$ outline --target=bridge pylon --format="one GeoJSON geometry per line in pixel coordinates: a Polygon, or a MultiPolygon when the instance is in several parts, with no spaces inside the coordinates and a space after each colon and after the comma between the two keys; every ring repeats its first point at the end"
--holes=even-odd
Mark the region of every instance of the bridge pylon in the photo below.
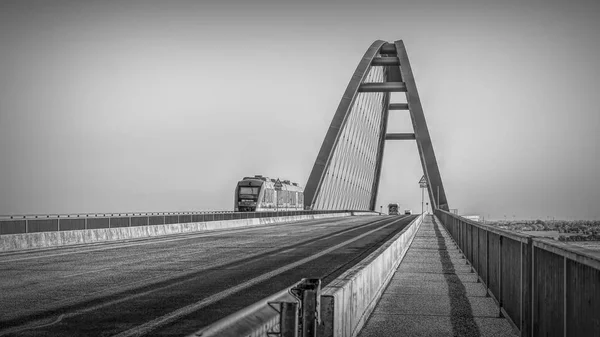
{"type": "Polygon", "coordinates": [[[306,209],[323,210],[352,209],[374,211],[380,180],[385,140],[415,140],[424,174],[428,182],[428,193],[433,207],[448,210],[448,203],[427,125],[406,49],[402,39],[391,43],[379,40],[370,46],[359,63],[342,97],[316,159],[305,188],[304,199],[306,209]],[[389,113],[396,110],[409,111],[413,126],[414,133],[386,133],[389,113]],[[390,100],[392,92],[405,92],[407,103],[395,103],[390,100]]]}

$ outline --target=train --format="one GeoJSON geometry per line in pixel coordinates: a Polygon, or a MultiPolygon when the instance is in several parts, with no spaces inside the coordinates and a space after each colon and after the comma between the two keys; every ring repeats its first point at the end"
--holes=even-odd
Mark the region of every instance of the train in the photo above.
{"type": "Polygon", "coordinates": [[[392,203],[388,205],[388,214],[391,215],[399,215],[399,205],[396,203],[392,203]]]}
{"type": "Polygon", "coordinates": [[[234,211],[239,212],[283,211],[304,210],[304,189],[299,184],[285,180],[273,179],[260,175],[256,175],[252,177],[245,177],[237,183],[234,196],[234,211]]]}

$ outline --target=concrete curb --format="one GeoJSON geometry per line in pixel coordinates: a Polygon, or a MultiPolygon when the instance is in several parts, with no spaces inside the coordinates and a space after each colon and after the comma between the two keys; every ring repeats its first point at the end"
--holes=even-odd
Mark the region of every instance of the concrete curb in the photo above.
{"type": "Polygon", "coordinates": [[[0,252],[30,249],[54,247],[70,245],[105,242],[150,237],[223,229],[255,226],[279,223],[284,223],[305,220],[351,216],[349,212],[343,213],[289,216],[220,221],[142,226],[109,228],[52,232],[47,232],[4,235],[0,236],[0,252]]]}
{"type": "Polygon", "coordinates": [[[358,335],[377,303],[409,248],[422,222],[423,215],[420,215],[401,232],[362,261],[341,275],[323,289],[321,297],[321,316],[323,323],[319,328],[319,336],[328,337],[353,337],[358,335]]]}

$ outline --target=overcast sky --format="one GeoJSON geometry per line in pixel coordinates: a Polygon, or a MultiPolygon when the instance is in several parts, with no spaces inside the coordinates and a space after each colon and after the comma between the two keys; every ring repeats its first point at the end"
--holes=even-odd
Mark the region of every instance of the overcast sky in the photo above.
{"type": "MultiPolygon", "coordinates": [[[[600,1],[392,1],[160,1],[0,1],[0,6],[0,214],[221,210],[232,210],[234,185],[243,176],[259,174],[288,179],[305,185],[325,133],[351,75],[366,49],[375,40],[405,40],[450,206],[463,214],[479,214],[495,218],[567,218],[600,219],[600,91],[600,1]]],[[[417,184],[422,174],[415,142],[387,142],[378,206],[398,201],[402,208],[421,209],[421,192],[417,184]]],[[[388,132],[412,132],[412,127],[405,111],[392,111],[388,132]]]]}

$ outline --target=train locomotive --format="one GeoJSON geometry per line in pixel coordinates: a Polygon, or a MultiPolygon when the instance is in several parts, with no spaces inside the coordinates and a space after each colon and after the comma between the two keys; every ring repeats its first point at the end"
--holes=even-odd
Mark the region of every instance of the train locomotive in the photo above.
{"type": "Polygon", "coordinates": [[[280,181],[281,190],[276,189],[278,180],[265,177],[261,175],[256,175],[253,177],[245,177],[237,183],[235,190],[234,201],[234,211],[239,212],[281,211],[304,210],[304,201],[303,188],[296,183],[293,183],[288,180],[280,181]]]}
{"type": "Polygon", "coordinates": [[[399,215],[399,204],[395,203],[392,203],[388,205],[388,214],[391,215],[399,215]]]}

